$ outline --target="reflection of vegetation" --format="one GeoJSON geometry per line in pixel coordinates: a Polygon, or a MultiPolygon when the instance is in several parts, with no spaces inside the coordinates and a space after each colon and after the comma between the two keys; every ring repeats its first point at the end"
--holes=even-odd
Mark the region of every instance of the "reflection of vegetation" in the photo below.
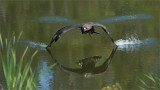
{"type": "Polygon", "coordinates": [[[7,87],[8,90],[16,89],[21,90],[22,88],[27,89],[32,89],[36,88],[36,73],[32,71],[31,66],[31,65],[33,58],[37,52],[37,51],[34,52],[31,57],[29,61],[28,59],[28,63],[25,63],[25,66],[23,66],[24,56],[26,55],[28,48],[28,47],[26,48],[21,57],[20,60],[19,64],[18,64],[16,55],[16,51],[15,46],[16,48],[15,40],[16,42],[15,37],[13,39],[9,40],[5,39],[7,40],[4,41],[0,33],[0,45],[1,51],[0,56],[1,60],[0,58],[2,64],[3,70],[4,75],[7,87]]]}
{"type": "Polygon", "coordinates": [[[139,84],[138,87],[141,88],[142,90],[145,90],[145,89],[160,89],[160,78],[158,76],[149,73],[149,74],[144,74],[145,78],[147,78],[147,80],[143,80],[139,78],[139,81],[143,84],[140,86],[139,84]],[[148,81],[147,81],[148,80],[148,81]]]}

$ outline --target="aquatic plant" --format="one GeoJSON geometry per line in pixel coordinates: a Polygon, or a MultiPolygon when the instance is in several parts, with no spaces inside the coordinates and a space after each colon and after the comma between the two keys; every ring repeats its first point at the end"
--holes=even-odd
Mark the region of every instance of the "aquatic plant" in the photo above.
{"type": "Polygon", "coordinates": [[[160,77],[159,77],[156,75],[149,73],[148,74],[144,74],[144,75],[146,79],[147,80],[144,80],[140,78],[138,79],[141,83],[142,84],[137,86],[142,90],[150,89],[154,89],[159,90],[160,88],[160,77]]]}
{"type": "Polygon", "coordinates": [[[120,84],[118,83],[113,84],[112,86],[108,85],[102,88],[101,90],[122,90],[122,88],[120,84]]]}
{"type": "MultiPolygon", "coordinates": [[[[28,61],[27,64],[26,62],[24,67],[23,65],[24,57],[26,54],[28,50],[28,48],[27,46],[23,53],[20,59],[20,60],[17,59],[16,54],[16,39],[14,35],[12,39],[7,39],[7,38],[4,40],[1,35],[0,33],[0,59],[2,66],[5,79],[7,88],[7,90],[18,90],[27,89],[31,90],[36,88],[36,84],[35,84],[37,80],[37,76],[35,71],[34,73],[31,68],[31,64],[34,56],[36,55],[37,51],[34,52],[31,57],[28,61]],[[19,61],[19,63],[17,62],[19,61]]],[[[23,34],[21,32],[17,39],[18,40],[19,40],[21,35],[23,34]]]]}

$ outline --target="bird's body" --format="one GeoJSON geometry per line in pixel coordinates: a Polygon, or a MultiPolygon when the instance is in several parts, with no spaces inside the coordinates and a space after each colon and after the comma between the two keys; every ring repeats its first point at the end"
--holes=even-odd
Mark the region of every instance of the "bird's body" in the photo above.
{"type": "Polygon", "coordinates": [[[47,47],[51,47],[52,44],[55,40],[55,42],[59,39],[62,34],[73,29],[75,29],[79,28],[81,30],[82,34],[88,33],[91,34],[95,33],[96,34],[100,34],[97,32],[95,32],[94,27],[95,26],[101,27],[109,36],[113,43],[115,44],[115,43],[112,37],[109,32],[105,26],[99,23],[93,22],[86,22],[88,23],[84,23],[73,25],[67,26],[62,28],[56,32],[56,33],[52,39],[50,43],[47,47]]]}

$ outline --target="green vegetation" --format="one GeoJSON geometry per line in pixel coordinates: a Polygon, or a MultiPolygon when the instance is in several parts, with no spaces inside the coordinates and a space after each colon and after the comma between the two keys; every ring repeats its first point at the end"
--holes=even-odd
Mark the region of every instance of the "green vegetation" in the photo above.
{"type": "Polygon", "coordinates": [[[122,88],[120,84],[118,83],[116,83],[111,86],[108,85],[102,88],[101,90],[122,90],[122,88]]]}
{"type": "MultiPolygon", "coordinates": [[[[5,77],[7,88],[9,90],[14,90],[19,89],[17,90],[27,89],[32,90],[36,88],[36,85],[35,84],[37,80],[36,72],[33,72],[31,68],[31,64],[34,56],[36,55],[37,51],[35,51],[32,55],[30,59],[27,63],[26,62],[24,67],[23,64],[24,66],[23,60],[24,62],[24,57],[26,54],[28,50],[28,48],[27,46],[23,53],[20,59],[20,60],[17,60],[16,53],[16,48],[15,50],[16,46],[16,40],[15,36],[11,39],[5,39],[5,42],[1,35],[0,33],[0,60],[2,65],[3,71],[5,77]],[[17,61],[18,61],[20,62],[18,63],[17,61]]],[[[22,33],[20,33],[19,37],[17,39],[18,41],[22,33]]]]}
{"type": "Polygon", "coordinates": [[[148,73],[150,74],[144,74],[144,75],[146,79],[147,80],[143,80],[139,78],[139,82],[140,81],[142,85],[138,85],[139,88],[143,90],[148,89],[158,89],[159,90],[160,88],[160,78],[158,76],[148,73]]]}

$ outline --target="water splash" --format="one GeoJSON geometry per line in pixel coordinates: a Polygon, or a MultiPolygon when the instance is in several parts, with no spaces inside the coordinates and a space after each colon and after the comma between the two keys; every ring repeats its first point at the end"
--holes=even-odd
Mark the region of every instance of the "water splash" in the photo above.
{"type": "Polygon", "coordinates": [[[118,40],[114,43],[116,43],[117,46],[118,44],[118,50],[127,51],[133,51],[139,49],[137,48],[141,46],[140,45],[142,42],[138,39],[137,35],[131,35],[131,37],[127,36],[126,39],[122,39],[118,40]]]}
{"type": "Polygon", "coordinates": [[[132,35],[131,37],[127,37],[125,40],[121,39],[116,41],[116,43],[115,41],[116,45],[120,46],[127,45],[131,45],[135,44],[133,45],[137,44],[141,44],[142,43],[139,39],[132,35]]]}
{"type": "Polygon", "coordinates": [[[34,42],[27,40],[20,40],[17,42],[26,43],[27,45],[27,46],[39,49],[40,50],[46,50],[47,45],[43,43],[35,42],[34,42]]]}
{"type": "Polygon", "coordinates": [[[127,35],[126,39],[122,39],[118,40],[115,42],[118,46],[118,49],[116,50],[128,51],[132,51],[139,50],[142,45],[144,48],[145,49],[149,49],[147,48],[152,47],[156,45],[155,39],[153,38],[146,38],[142,40],[139,40],[137,35],[135,34],[136,35],[131,35],[129,38],[127,35]]]}

